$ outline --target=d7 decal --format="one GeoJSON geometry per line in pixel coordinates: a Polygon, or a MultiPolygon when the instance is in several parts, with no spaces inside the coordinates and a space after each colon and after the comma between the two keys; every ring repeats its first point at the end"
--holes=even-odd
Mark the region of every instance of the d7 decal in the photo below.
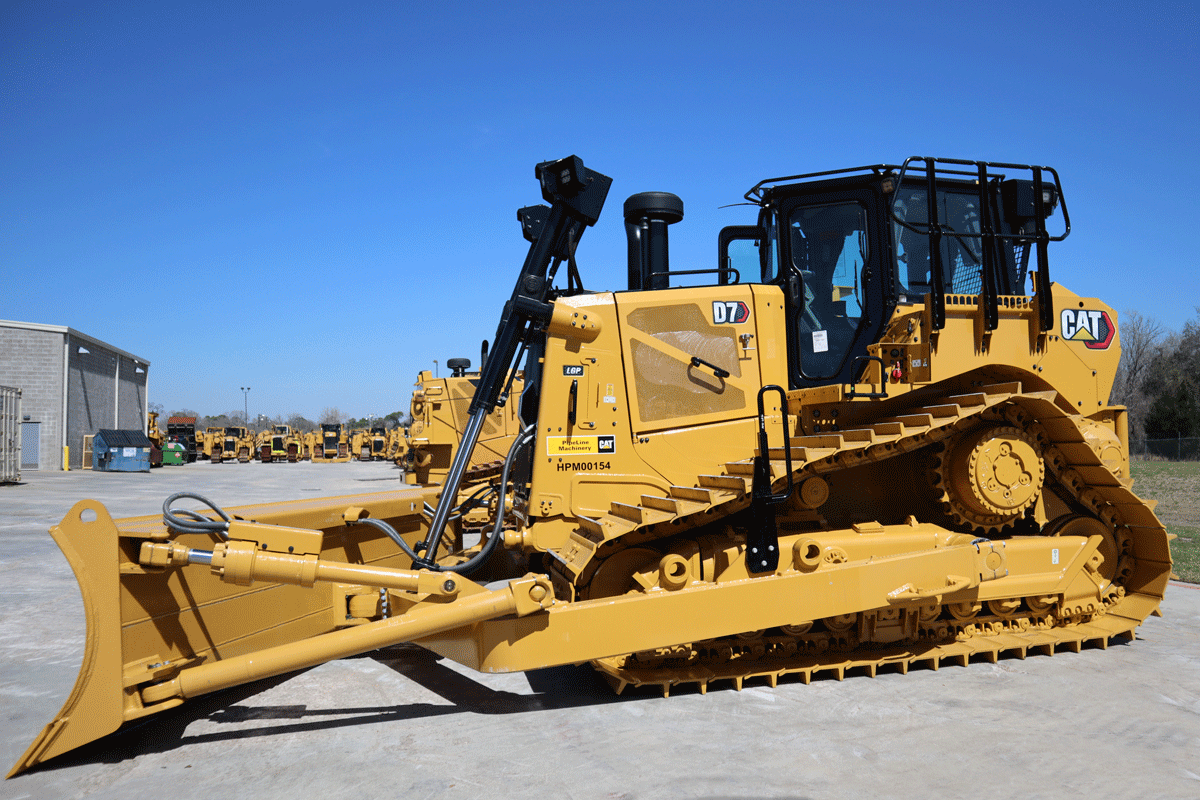
{"type": "Polygon", "coordinates": [[[749,310],[747,304],[741,301],[713,301],[713,324],[739,324],[747,321],[749,317],[749,310]]]}

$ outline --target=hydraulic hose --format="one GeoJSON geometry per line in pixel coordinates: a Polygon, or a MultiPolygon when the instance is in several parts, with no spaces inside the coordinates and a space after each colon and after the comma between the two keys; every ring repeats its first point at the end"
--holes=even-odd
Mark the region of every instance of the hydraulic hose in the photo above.
{"type": "MultiPolygon", "coordinates": [[[[485,485],[452,509],[447,519],[448,522],[460,518],[462,514],[479,504],[478,499],[494,491],[494,487],[490,485],[485,485]]],[[[426,517],[432,518],[436,511],[435,507],[427,502],[423,504],[423,512],[426,517]]]]}
{"type": "Polygon", "coordinates": [[[394,528],[384,521],[367,517],[350,524],[364,524],[375,528],[383,532],[396,543],[409,558],[415,561],[418,559],[418,555],[394,528]]]}
{"type": "MultiPolygon", "coordinates": [[[[490,535],[480,551],[467,561],[457,565],[445,566],[435,564],[420,567],[440,572],[450,572],[467,575],[472,573],[488,561],[502,537],[502,529],[504,517],[503,498],[507,492],[508,478],[519,451],[533,439],[537,425],[529,425],[519,434],[506,456],[501,477],[496,520],[490,535]]],[[[349,524],[367,524],[383,532],[396,542],[411,559],[417,562],[417,554],[391,525],[381,520],[364,518],[349,524]]],[[[494,488],[489,486],[477,491],[453,509],[454,515],[447,518],[452,519],[472,507],[473,502],[494,488]]]]}
{"type": "Polygon", "coordinates": [[[228,528],[233,519],[214,503],[205,497],[191,492],[178,492],[167,497],[163,505],[163,522],[168,529],[181,533],[217,534],[221,539],[228,539],[228,528]],[[184,509],[174,510],[170,507],[176,501],[183,498],[194,499],[206,505],[222,519],[212,520],[194,511],[184,509]]]}
{"type": "Polygon", "coordinates": [[[496,517],[491,534],[479,552],[467,561],[461,564],[445,567],[440,570],[460,574],[469,575],[488,561],[502,537],[502,532],[504,517],[504,498],[507,493],[508,480],[511,468],[520,450],[535,438],[536,424],[530,424],[518,435],[505,459],[501,477],[496,517]]]}
{"type": "MultiPolygon", "coordinates": [[[[530,425],[523,430],[515,440],[506,457],[502,471],[496,520],[490,535],[479,552],[462,564],[447,566],[433,564],[423,568],[441,572],[451,572],[464,575],[472,573],[484,564],[491,556],[502,537],[502,530],[504,515],[503,498],[507,491],[508,480],[511,468],[521,448],[531,441],[536,430],[536,425],[530,425]]],[[[349,524],[367,524],[385,533],[415,562],[419,556],[391,525],[381,520],[364,518],[349,524]]],[[[495,488],[488,486],[477,491],[456,507],[452,519],[469,509],[477,499],[495,488]]]]}
{"type": "MultiPolygon", "coordinates": [[[[216,504],[204,496],[190,492],[179,492],[169,496],[163,503],[163,521],[168,528],[178,533],[216,534],[223,540],[228,540],[228,528],[233,519],[216,504]],[[185,498],[196,500],[208,506],[221,520],[213,520],[189,509],[171,509],[172,503],[185,498]]],[[[506,456],[502,471],[496,519],[491,534],[479,552],[462,564],[447,566],[431,565],[430,570],[469,574],[476,570],[490,558],[502,536],[504,513],[504,496],[507,492],[509,476],[517,455],[534,437],[537,425],[529,425],[519,434],[506,456]]],[[[415,562],[421,560],[418,554],[391,525],[384,521],[367,517],[350,523],[367,525],[381,531],[396,543],[407,556],[415,562]]],[[[451,519],[456,518],[474,506],[480,498],[495,490],[491,485],[478,490],[453,509],[451,519]]]]}
{"type": "MultiPolygon", "coordinates": [[[[384,533],[395,542],[410,559],[416,561],[418,557],[417,553],[390,524],[384,521],[367,517],[347,523],[351,525],[364,524],[372,527],[384,533]]],[[[458,518],[463,513],[476,505],[478,500],[494,490],[491,485],[482,487],[466,499],[454,509],[448,519],[452,520],[458,518]]],[[[458,568],[443,567],[435,566],[432,571],[449,571],[460,572],[458,568]]],[[[425,510],[427,515],[432,513],[432,508],[426,503],[425,510]]],[[[489,549],[489,554],[493,551],[489,549]]]]}

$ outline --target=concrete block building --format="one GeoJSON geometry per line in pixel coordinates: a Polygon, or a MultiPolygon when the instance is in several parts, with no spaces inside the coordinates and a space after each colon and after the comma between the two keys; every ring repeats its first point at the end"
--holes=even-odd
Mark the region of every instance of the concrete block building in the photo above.
{"type": "Polygon", "coordinates": [[[84,435],[94,435],[99,429],[129,429],[145,431],[148,417],[147,394],[150,364],[147,360],[68,327],[0,320],[0,384],[22,389],[22,471],[64,469],[64,452],[69,452],[70,469],[82,468],[84,435]]]}

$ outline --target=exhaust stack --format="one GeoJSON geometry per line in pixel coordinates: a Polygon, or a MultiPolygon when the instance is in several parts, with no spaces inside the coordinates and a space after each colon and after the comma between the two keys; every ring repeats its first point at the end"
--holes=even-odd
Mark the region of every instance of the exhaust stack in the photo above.
{"type": "Polygon", "coordinates": [[[643,192],[631,196],[624,202],[624,214],[628,243],[628,287],[630,291],[665,289],[669,287],[668,226],[681,220],[684,215],[683,202],[678,196],[665,192],[643,192]]]}

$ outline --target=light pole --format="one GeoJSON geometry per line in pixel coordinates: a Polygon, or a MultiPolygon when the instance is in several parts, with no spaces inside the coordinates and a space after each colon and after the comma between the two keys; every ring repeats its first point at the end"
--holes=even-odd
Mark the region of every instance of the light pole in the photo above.
{"type": "Polygon", "coordinates": [[[248,387],[240,387],[244,395],[244,420],[247,427],[249,426],[248,405],[248,393],[252,387],[246,386],[248,387]]]}
{"type": "Polygon", "coordinates": [[[438,364],[439,364],[438,360],[433,360],[434,366],[435,364],[434,377],[437,378],[438,376],[438,364]]]}

